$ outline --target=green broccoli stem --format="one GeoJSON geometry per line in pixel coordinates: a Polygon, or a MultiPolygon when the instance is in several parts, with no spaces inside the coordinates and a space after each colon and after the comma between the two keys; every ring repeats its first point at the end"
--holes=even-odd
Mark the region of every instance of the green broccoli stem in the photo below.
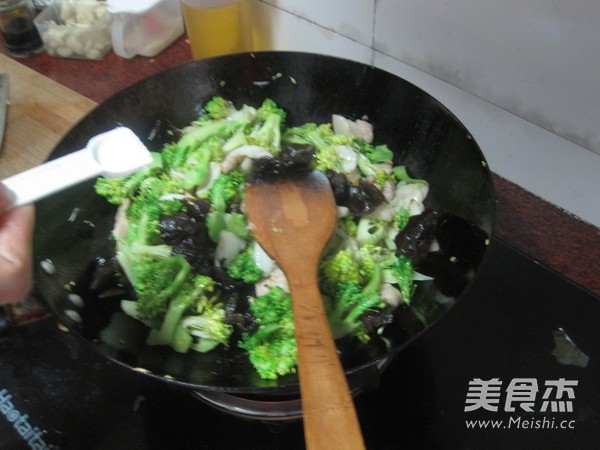
{"type": "Polygon", "coordinates": [[[363,244],[374,245],[384,238],[386,233],[386,224],[381,220],[365,216],[360,218],[357,228],[356,239],[363,244]]]}
{"type": "Polygon", "coordinates": [[[214,243],[218,243],[220,234],[226,228],[225,213],[221,211],[214,207],[214,210],[209,213],[206,218],[206,224],[208,232],[209,237],[214,243]]]}
{"type": "Polygon", "coordinates": [[[428,182],[422,179],[412,178],[408,173],[406,166],[401,165],[393,168],[394,175],[398,181],[402,181],[408,184],[424,184],[425,186],[428,182]]]}
{"type": "Polygon", "coordinates": [[[383,268],[382,268],[381,264],[377,263],[374,266],[372,275],[369,281],[363,289],[363,293],[368,294],[374,293],[379,291],[382,281],[383,268]]]}
{"type": "Polygon", "coordinates": [[[184,189],[188,190],[203,184],[207,178],[209,174],[209,165],[211,161],[211,154],[208,150],[202,153],[200,161],[198,161],[194,168],[188,171],[185,175],[185,179],[183,183],[184,189]]]}
{"type": "MultiPolygon", "coordinates": [[[[206,353],[212,350],[222,343],[218,341],[206,338],[202,338],[197,342],[191,342],[190,348],[198,352],[202,353],[206,353]]],[[[191,337],[192,336],[188,334],[191,337]]]]}
{"type": "Polygon", "coordinates": [[[193,343],[193,338],[189,332],[184,328],[180,326],[181,320],[176,324],[173,336],[170,341],[170,345],[173,350],[180,353],[187,353],[193,343]]]}
{"type": "Polygon", "coordinates": [[[249,236],[249,232],[248,223],[245,217],[242,213],[234,213],[225,214],[225,229],[231,232],[241,239],[248,240],[249,236]]]}
{"type": "MultiPolygon", "coordinates": [[[[188,295],[175,297],[171,302],[159,330],[152,337],[150,344],[169,344],[175,351],[180,351],[185,347],[187,338],[181,336],[183,333],[190,334],[185,330],[179,330],[182,318],[185,312],[193,303],[193,299],[188,295]]],[[[191,335],[190,338],[188,348],[191,343],[191,335]]]]}
{"type": "MultiPolygon", "coordinates": [[[[213,120],[215,121],[205,122],[184,134],[177,144],[184,152],[186,152],[213,136],[223,135],[227,137],[231,134],[234,134],[238,128],[246,125],[248,121],[242,120],[238,121],[222,120],[213,120]]],[[[186,154],[184,153],[171,165],[174,167],[180,166],[185,162],[186,154]]]]}
{"type": "Polygon", "coordinates": [[[168,298],[174,295],[182,288],[191,272],[192,268],[191,266],[184,257],[180,255],[177,255],[173,257],[180,266],[180,269],[172,283],[166,289],[162,291],[161,296],[164,296],[164,298],[168,298]]]}
{"type": "Polygon", "coordinates": [[[151,172],[162,167],[162,155],[157,152],[151,152],[152,162],[147,166],[143,169],[139,170],[128,176],[125,180],[126,191],[132,194],[137,188],[148,176],[151,172]]]}
{"type": "Polygon", "coordinates": [[[237,148],[247,144],[248,142],[246,134],[241,126],[223,145],[222,148],[223,152],[227,153],[237,148]]]}
{"type": "Polygon", "coordinates": [[[281,127],[282,119],[280,115],[272,113],[266,119],[262,125],[253,135],[259,145],[263,146],[269,149],[272,153],[276,153],[280,151],[281,141],[281,127]]]}
{"type": "Polygon", "coordinates": [[[268,323],[260,326],[257,330],[253,336],[253,338],[260,342],[265,342],[269,340],[273,334],[278,331],[280,327],[278,323],[268,323]]]}

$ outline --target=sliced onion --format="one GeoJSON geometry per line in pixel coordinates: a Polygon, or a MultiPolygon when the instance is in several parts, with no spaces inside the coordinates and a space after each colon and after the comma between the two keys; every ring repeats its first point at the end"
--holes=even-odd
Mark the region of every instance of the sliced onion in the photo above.
{"type": "Polygon", "coordinates": [[[256,265],[263,271],[265,277],[269,276],[276,266],[275,262],[270,257],[258,243],[259,242],[253,242],[253,254],[256,265]]]}
{"type": "Polygon", "coordinates": [[[357,168],[357,162],[358,160],[356,152],[350,147],[345,145],[337,145],[334,147],[338,155],[339,159],[341,163],[342,171],[345,173],[349,173],[354,172],[357,168]]]}
{"type": "Polygon", "coordinates": [[[358,137],[368,143],[373,143],[373,126],[369,122],[359,119],[355,121],[350,120],[340,115],[334,114],[332,116],[332,127],[335,133],[358,137]]]}
{"type": "Polygon", "coordinates": [[[394,308],[399,306],[402,301],[403,301],[403,297],[400,290],[388,283],[384,283],[381,287],[380,292],[380,298],[385,302],[394,308]]]}
{"type": "Polygon", "coordinates": [[[430,187],[426,184],[408,184],[403,182],[397,183],[395,196],[391,203],[395,209],[399,208],[401,206],[407,208],[411,216],[420,214],[425,210],[424,201],[427,196],[430,187]]]}
{"type": "Polygon", "coordinates": [[[219,235],[219,240],[215,252],[215,266],[219,267],[222,265],[226,265],[232,262],[239,253],[244,249],[246,244],[244,240],[240,238],[233,233],[223,229],[219,235]]]}
{"type": "Polygon", "coordinates": [[[227,173],[233,170],[246,158],[250,158],[254,159],[264,157],[272,157],[272,154],[268,150],[263,147],[252,145],[244,145],[228,153],[226,157],[221,164],[221,169],[223,173],[227,173]]]}
{"type": "Polygon", "coordinates": [[[127,219],[126,212],[130,204],[130,200],[126,199],[118,208],[116,213],[115,220],[112,232],[113,235],[117,240],[125,238],[128,232],[130,224],[127,219]]]}
{"type": "Polygon", "coordinates": [[[215,161],[209,163],[209,175],[206,181],[203,186],[199,187],[195,192],[196,196],[201,197],[201,195],[208,192],[212,186],[214,182],[218,177],[221,173],[221,164],[215,161]]]}
{"type": "Polygon", "coordinates": [[[257,296],[261,296],[266,294],[274,287],[278,287],[282,288],[285,292],[290,292],[289,284],[285,275],[283,271],[277,265],[271,272],[269,277],[264,278],[255,284],[255,290],[257,296]]]}

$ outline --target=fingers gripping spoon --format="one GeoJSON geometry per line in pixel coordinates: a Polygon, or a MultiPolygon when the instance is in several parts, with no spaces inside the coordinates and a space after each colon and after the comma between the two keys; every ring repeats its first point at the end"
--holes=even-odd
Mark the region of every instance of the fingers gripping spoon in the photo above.
{"type": "Polygon", "coordinates": [[[317,283],[317,268],[322,253],[333,233],[337,218],[336,206],[328,179],[319,171],[283,179],[255,180],[246,187],[245,197],[248,215],[254,236],[263,248],[278,264],[284,272],[290,286],[298,351],[298,367],[306,444],[308,449],[363,449],[364,444],[357,416],[347,382],[334,342],[317,283]]]}
{"type": "Polygon", "coordinates": [[[119,127],[91,138],[84,149],[74,152],[8,178],[1,181],[11,193],[12,197],[11,207],[32,203],[76,184],[100,175],[111,177],[119,177],[128,175],[144,167],[152,162],[152,156],[146,147],[130,129],[123,127],[119,127]]]}

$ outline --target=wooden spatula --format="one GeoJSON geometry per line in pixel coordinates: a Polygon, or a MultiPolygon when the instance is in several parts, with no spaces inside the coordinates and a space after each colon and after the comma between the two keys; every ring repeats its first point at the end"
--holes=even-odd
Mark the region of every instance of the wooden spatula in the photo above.
{"type": "Polygon", "coordinates": [[[314,171],[288,177],[254,181],[246,187],[246,203],[253,234],[262,247],[278,264],[285,274],[291,290],[298,354],[298,367],[306,444],[308,449],[356,449],[365,448],[352,397],[334,342],[318,286],[317,270],[320,257],[334,230],[337,216],[334,198],[328,179],[323,173],[314,171]]]}

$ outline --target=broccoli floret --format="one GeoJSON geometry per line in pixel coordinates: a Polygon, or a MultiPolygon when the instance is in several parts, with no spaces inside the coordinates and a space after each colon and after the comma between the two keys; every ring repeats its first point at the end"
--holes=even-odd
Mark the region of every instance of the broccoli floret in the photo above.
{"type": "Polygon", "coordinates": [[[226,266],[226,270],[230,277],[234,279],[241,280],[247,283],[255,283],[261,279],[265,272],[256,264],[253,252],[253,244],[249,244],[244,251],[238,254],[232,262],[226,266]]]}
{"type": "Polygon", "coordinates": [[[281,151],[281,130],[285,123],[286,116],[286,112],[282,109],[271,99],[265,99],[262,104],[257,110],[256,117],[257,122],[250,134],[251,141],[255,144],[268,149],[271,153],[276,154],[281,151]]]}
{"type": "Polygon", "coordinates": [[[283,145],[294,144],[307,144],[312,145],[315,149],[315,160],[312,168],[323,171],[330,170],[337,172],[342,172],[342,166],[339,154],[335,148],[335,145],[350,145],[352,141],[349,136],[334,133],[330,124],[325,124],[305,123],[305,124],[287,129],[282,138],[283,145]]]}
{"type": "Polygon", "coordinates": [[[233,326],[225,323],[225,309],[220,305],[210,305],[204,308],[201,315],[193,315],[185,317],[182,321],[182,328],[186,330],[192,337],[191,348],[196,351],[204,353],[209,351],[219,345],[228,346],[230,337],[233,331],[233,326]]]}
{"type": "Polygon", "coordinates": [[[397,248],[396,242],[396,238],[401,231],[405,229],[407,225],[410,218],[410,210],[403,206],[399,206],[397,210],[394,214],[392,220],[387,228],[385,235],[384,240],[386,246],[390,252],[395,253],[397,248]]]}
{"type": "MultiPolygon", "coordinates": [[[[233,171],[228,173],[222,173],[216,178],[206,196],[212,205],[212,208],[206,219],[206,223],[209,236],[213,242],[218,243],[220,232],[228,228],[228,218],[227,211],[233,209],[232,206],[242,202],[244,195],[245,177],[240,171],[233,171]]],[[[231,230],[237,235],[236,231],[240,233],[239,219],[229,217],[231,230]]]]}
{"type": "Polygon", "coordinates": [[[175,175],[172,179],[180,180],[181,185],[184,189],[189,190],[203,186],[208,180],[210,171],[209,164],[213,161],[221,161],[223,157],[222,140],[217,136],[211,136],[202,142],[193,150],[187,152],[185,161],[179,166],[172,169],[175,175]]]}
{"type": "Polygon", "coordinates": [[[324,172],[328,170],[331,170],[339,173],[343,172],[342,164],[340,160],[340,156],[338,152],[333,145],[316,150],[315,155],[315,160],[313,166],[314,170],[319,170],[324,172]]]}
{"type": "Polygon", "coordinates": [[[339,251],[332,256],[323,260],[319,267],[319,273],[321,288],[325,294],[333,295],[337,292],[338,286],[344,284],[360,284],[362,280],[357,259],[352,251],[347,249],[344,249],[339,251]]]}
{"type": "Polygon", "coordinates": [[[266,98],[256,112],[256,119],[261,122],[265,122],[271,119],[273,115],[279,116],[281,120],[286,120],[286,112],[281,108],[277,105],[275,101],[269,98],[266,98]]]}
{"type": "Polygon", "coordinates": [[[168,174],[171,168],[175,168],[181,166],[185,162],[187,155],[188,149],[182,146],[179,146],[177,142],[173,142],[165,146],[162,151],[161,155],[163,166],[163,172],[168,174]]]}
{"type": "Polygon", "coordinates": [[[382,264],[390,257],[385,248],[375,245],[362,245],[357,250],[345,249],[340,250],[333,255],[324,259],[321,263],[319,267],[320,286],[323,292],[333,296],[337,294],[340,285],[344,285],[351,284],[359,286],[368,291],[378,291],[382,281],[382,264]]]}
{"type": "Polygon", "coordinates": [[[158,225],[161,215],[175,211],[179,211],[184,205],[178,200],[168,200],[162,201],[154,196],[161,196],[160,179],[146,179],[137,196],[133,197],[125,213],[128,224],[126,236],[118,238],[116,245],[116,256],[121,268],[137,293],[139,320],[155,320],[165,313],[171,297],[183,284],[191,271],[191,267],[183,256],[172,255],[172,248],[164,243],[160,237],[158,225]]]}
{"type": "Polygon", "coordinates": [[[382,185],[389,180],[393,180],[393,174],[385,168],[390,167],[394,154],[388,147],[384,145],[374,146],[358,138],[354,138],[352,142],[354,147],[358,152],[357,164],[360,174],[364,177],[369,177],[376,185],[382,185]]]}
{"type": "MultiPolygon", "coordinates": [[[[187,141],[185,133],[178,143],[172,144],[165,147],[162,152],[164,164],[164,178],[169,179],[171,184],[181,190],[191,191],[195,188],[203,187],[209,180],[210,171],[209,166],[212,161],[220,162],[223,158],[223,147],[226,137],[221,135],[217,132],[213,133],[207,132],[206,135],[191,143],[187,141]]],[[[208,128],[209,124],[202,126],[208,128]]]]}
{"type": "Polygon", "coordinates": [[[342,145],[353,150],[356,154],[358,170],[361,176],[370,178],[375,184],[380,185],[393,178],[392,173],[385,169],[389,166],[393,158],[393,152],[385,145],[374,146],[359,138],[334,132],[330,124],[323,124],[307,123],[300,126],[287,129],[282,138],[283,144],[309,144],[315,147],[315,158],[312,168],[323,171],[331,170],[339,173],[343,172],[343,162],[336,146],[342,145]]]}
{"type": "Polygon", "coordinates": [[[238,148],[250,143],[245,128],[239,128],[227,141],[223,143],[222,147],[223,153],[228,153],[238,148]]]}
{"type": "Polygon", "coordinates": [[[219,242],[220,235],[226,228],[225,213],[221,211],[213,210],[206,217],[206,224],[208,235],[212,242],[217,243],[219,242]]]}
{"type": "Polygon", "coordinates": [[[248,240],[250,234],[248,222],[246,217],[243,213],[233,212],[224,215],[224,229],[233,233],[239,238],[244,240],[248,240]]]}
{"type": "Polygon", "coordinates": [[[319,124],[309,122],[299,126],[288,128],[282,137],[283,144],[309,144],[314,146],[318,150],[334,145],[352,145],[352,138],[346,135],[336,134],[329,123],[319,124]]]}
{"type": "Polygon", "coordinates": [[[243,333],[239,346],[247,351],[251,362],[262,379],[273,379],[291,373],[295,373],[297,364],[297,348],[295,339],[293,315],[290,295],[280,287],[274,287],[267,294],[255,298],[250,305],[250,309],[256,320],[258,327],[253,333],[243,333]]]}
{"type": "Polygon", "coordinates": [[[359,243],[371,245],[376,244],[386,236],[387,224],[385,221],[372,217],[364,216],[359,219],[356,234],[356,238],[359,243]]]}
{"type": "Polygon", "coordinates": [[[166,245],[144,246],[132,244],[128,246],[121,246],[117,256],[136,292],[135,308],[130,307],[129,302],[123,302],[125,312],[150,326],[154,325],[147,339],[148,345],[170,345],[175,351],[186,352],[191,348],[198,351],[207,351],[220,344],[226,345],[233,330],[232,326],[225,323],[225,308],[212,297],[215,287],[215,281],[207,276],[194,274],[190,265],[183,256],[171,254],[171,248],[166,245]]]}
{"type": "Polygon", "coordinates": [[[402,181],[408,184],[423,184],[428,185],[427,181],[422,179],[413,178],[408,174],[406,166],[402,165],[393,167],[393,173],[397,181],[402,181]]]}
{"type": "Polygon", "coordinates": [[[339,229],[349,236],[356,236],[357,230],[358,230],[358,226],[357,222],[353,216],[344,217],[338,218],[338,223],[337,225],[339,229]]]}
{"type": "Polygon", "coordinates": [[[382,310],[386,304],[380,300],[379,294],[383,278],[384,261],[389,257],[387,251],[382,247],[370,244],[361,246],[356,250],[346,249],[342,250],[322,262],[320,266],[320,288],[326,294],[328,314],[335,339],[351,333],[364,343],[370,339],[366,328],[362,323],[360,319],[364,312],[382,310]]]}
{"type": "MultiPolygon", "coordinates": [[[[162,174],[157,174],[145,178],[139,185],[138,191],[136,197],[151,198],[160,201],[172,194],[185,194],[179,185],[179,184],[169,177],[162,174]]],[[[175,198],[177,195],[173,195],[175,198]]]]}
{"type": "Polygon", "coordinates": [[[353,138],[353,142],[360,152],[367,157],[370,162],[375,164],[384,163],[390,163],[393,161],[394,153],[385,145],[381,145],[375,146],[357,138],[353,138]]]}
{"type": "Polygon", "coordinates": [[[180,167],[187,159],[187,153],[195,149],[208,139],[215,138],[219,139],[223,145],[240,129],[247,127],[250,123],[246,117],[242,115],[235,119],[208,120],[197,123],[185,132],[177,143],[177,147],[174,151],[174,156],[172,160],[172,167],[180,167]]]}
{"type": "Polygon", "coordinates": [[[385,258],[387,258],[385,249],[376,245],[364,245],[359,248],[359,272],[361,277],[363,289],[367,292],[379,291],[382,280],[382,263],[385,258]]]}
{"type": "MultiPolygon", "coordinates": [[[[122,240],[122,245],[155,245],[163,243],[159,238],[158,224],[162,215],[164,210],[169,210],[173,205],[172,201],[165,202],[165,209],[161,208],[161,202],[150,197],[144,197],[138,196],[132,200],[125,214],[128,222],[127,234],[122,240]]],[[[177,202],[178,206],[181,207],[181,203],[177,202]]]]}
{"type": "Polygon", "coordinates": [[[94,185],[96,193],[105,198],[110,203],[119,205],[126,199],[134,195],[143,181],[159,172],[162,167],[162,158],[160,153],[151,152],[153,160],[149,165],[142,169],[137,171],[130,175],[123,177],[112,178],[106,177],[99,177],[96,181],[94,185]]]}
{"type": "Polygon", "coordinates": [[[405,302],[409,303],[415,289],[414,279],[413,281],[414,270],[412,262],[409,258],[404,255],[400,255],[386,261],[383,265],[384,277],[389,281],[398,285],[405,302]]]}
{"type": "Polygon", "coordinates": [[[147,341],[149,345],[169,345],[176,351],[185,353],[194,345],[202,349],[207,344],[200,344],[201,339],[207,339],[210,347],[220,343],[227,344],[233,328],[223,322],[225,315],[222,305],[214,303],[213,293],[215,288],[215,283],[212,278],[202,275],[191,275],[173,296],[160,327],[151,331],[147,341]],[[192,320],[187,317],[202,317],[204,324],[200,326],[201,320],[192,320]],[[220,309],[221,313],[214,311],[220,309]]]}
{"type": "Polygon", "coordinates": [[[229,101],[219,96],[215,96],[205,104],[203,109],[205,114],[207,114],[210,118],[214,120],[225,119],[231,116],[237,112],[237,110],[231,101],[229,101]]]}
{"type": "MultiPolygon", "coordinates": [[[[131,262],[131,276],[130,281],[136,292],[136,318],[143,321],[151,321],[161,319],[165,314],[173,297],[185,284],[191,272],[191,267],[184,257],[179,255],[171,255],[163,258],[143,257],[137,254],[135,259],[131,262]]],[[[123,258],[119,258],[120,263],[123,258]]]]}
{"type": "Polygon", "coordinates": [[[362,176],[367,178],[371,180],[374,184],[379,186],[383,185],[387,181],[393,179],[391,173],[386,170],[386,164],[380,163],[375,163],[370,160],[367,156],[363,154],[359,154],[357,160],[357,164],[359,172],[362,176]]]}
{"type": "MultiPolygon", "coordinates": [[[[190,281],[186,278],[179,288],[177,292],[170,301],[160,324],[157,328],[153,329],[148,337],[147,342],[150,345],[163,345],[170,344],[175,338],[175,334],[177,327],[181,321],[185,312],[192,309],[193,299],[189,292],[191,287],[190,281]]],[[[180,338],[179,343],[179,349],[184,345],[180,338]]]]}
{"type": "Polygon", "coordinates": [[[406,207],[402,206],[395,212],[393,220],[394,228],[398,231],[402,231],[407,225],[410,218],[410,211],[406,207]]]}
{"type": "Polygon", "coordinates": [[[356,336],[362,342],[368,342],[370,337],[365,326],[361,320],[361,316],[367,312],[372,311],[378,311],[384,308],[386,304],[380,299],[378,290],[373,291],[364,289],[359,285],[354,283],[347,283],[339,286],[336,294],[329,306],[328,311],[328,315],[330,324],[334,338],[337,339],[349,334],[356,336]]]}
{"type": "Polygon", "coordinates": [[[226,212],[233,203],[240,203],[243,199],[245,178],[243,173],[234,170],[228,173],[222,173],[216,178],[208,192],[207,196],[214,209],[221,212],[226,212]]]}

